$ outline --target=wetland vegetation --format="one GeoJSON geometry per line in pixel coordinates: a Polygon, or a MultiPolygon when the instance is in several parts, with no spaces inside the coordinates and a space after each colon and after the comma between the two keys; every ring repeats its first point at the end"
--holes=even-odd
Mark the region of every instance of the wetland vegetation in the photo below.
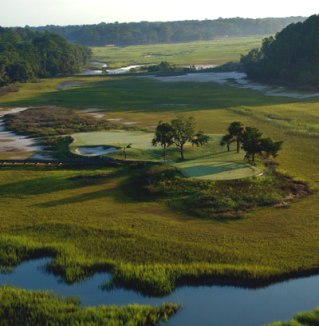
{"type": "MultiPolygon", "coordinates": [[[[204,148],[185,147],[187,161],[175,164],[180,169],[188,169],[197,162],[204,164],[208,157],[214,164],[209,171],[240,170],[237,165],[244,164],[243,155],[231,147],[230,151],[220,146],[221,139],[232,121],[240,121],[247,126],[254,126],[263,132],[263,137],[283,141],[282,151],[266,169],[258,159],[252,176],[241,171],[236,174],[247,178],[236,180],[203,180],[183,178],[175,167],[134,165],[114,167],[53,167],[48,166],[26,167],[0,167],[0,209],[3,214],[0,229],[0,262],[3,269],[12,267],[27,259],[46,256],[54,257],[49,269],[70,282],[85,278],[97,271],[109,271],[114,276],[109,286],[121,285],[151,295],[163,295],[171,292],[180,284],[200,283],[210,280],[230,284],[270,283],[277,280],[318,272],[318,207],[319,121],[318,98],[306,99],[267,96],[257,91],[213,83],[181,82],[168,83],[137,76],[116,76],[78,77],[42,79],[35,83],[16,84],[17,91],[1,94],[0,105],[4,107],[30,106],[34,108],[7,118],[7,126],[16,131],[41,137],[72,134],[74,144],[71,137],[60,138],[58,146],[66,153],[80,146],[115,145],[113,141],[109,144],[110,132],[118,143],[137,144],[132,138],[134,133],[146,135],[148,144],[142,151],[135,147],[127,151],[128,159],[140,159],[142,154],[161,159],[162,151],[150,145],[158,121],[172,121],[178,113],[195,117],[199,128],[213,138],[204,148]],[[80,81],[81,83],[69,88],[59,89],[60,83],[80,81]],[[264,176],[253,177],[262,171],[264,176]],[[125,140],[119,139],[122,132],[125,140]]],[[[42,303],[37,308],[27,307],[26,314],[35,318],[49,318],[58,310],[63,318],[73,318],[78,322],[91,318],[101,321],[105,312],[122,320],[150,317],[154,322],[177,311],[177,306],[105,308],[80,308],[77,302],[57,298],[53,294],[32,293],[10,288],[0,288],[8,300],[4,310],[8,317],[15,310],[14,299],[21,296],[21,302],[42,303]],[[71,317],[64,312],[70,309],[75,312],[71,317]]],[[[167,156],[174,160],[180,156],[176,148],[168,148],[167,156]]]]}

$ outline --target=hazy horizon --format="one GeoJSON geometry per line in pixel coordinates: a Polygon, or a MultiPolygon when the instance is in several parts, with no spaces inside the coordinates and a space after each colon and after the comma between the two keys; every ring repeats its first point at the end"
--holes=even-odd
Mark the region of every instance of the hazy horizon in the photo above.
{"type": "Polygon", "coordinates": [[[281,4],[277,1],[271,0],[261,3],[250,0],[243,0],[240,2],[233,0],[226,0],[221,3],[215,4],[207,0],[198,0],[196,2],[186,2],[178,0],[165,0],[155,2],[150,0],[137,0],[133,1],[121,0],[93,0],[89,1],[85,0],[1,0],[1,6],[0,25],[5,27],[16,26],[71,25],[77,25],[119,22],[162,21],[199,20],[209,19],[210,20],[221,18],[233,18],[237,17],[246,18],[258,18],[302,16],[307,17],[317,13],[317,3],[313,0],[307,0],[297,3],[289,3],[289,6],[281,4]]]}

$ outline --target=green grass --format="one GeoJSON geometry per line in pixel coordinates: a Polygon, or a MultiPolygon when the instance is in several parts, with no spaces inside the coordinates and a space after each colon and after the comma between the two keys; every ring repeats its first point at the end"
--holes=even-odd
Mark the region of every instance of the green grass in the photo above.
{"type": "Polygon", "coordinates": [[[282,322],[275,322],[270,324],[269,326],[314,326],[319,325],[319,308],[316,308],[315,310],[307,312],[302,312],[295,315],[293,317],[290,321],[282,322]]]}
{"type": "Polygon", "coordinates": [[[158,307],[132,305],[124,307],[114,306],[84,307],[80,307],[80,302],[75,298],[65,298],[57,296],[50,292],[29,291],[18,289],[11,287],[5,286],[0,288],[0,317],[2,325],[26,325],[30,326],[39,325],[116,325],[132,325],[157,325],[162,321],[166,321],[179,309],[178,305],[172,304],[164,304],[158,307]]]}
{"type": "Polygon", "coordinates": [[[147,45],[120,47],[93,47],[93,59],[99,61],[107,63],[112,67],[118,67],[137,64],[156,64],[162,61],[167,61],[174,64],[180,65],[203,64],[222,64],[229,61],[239,61],[241,54],[245,54],[253,48],[260,47],[263,36],[252,36],[250,37],[239,37],[221,38],[209,41],[199,41],[186,43],[147,45]]]}
{"type": "MultiPolygon", "coordinates": [[[[245,213],[242,219],[234,221],[223,221],[193,218],[187,214],[169,207],[167,203],[146,197],[138,200],[133,196],[135,188],[125,186],[133,172],[103,168],[59,170],[39,168],[0,168],[0,209],[3,213],[0,231],[6,238],[0,248],[6,248],[3,244],[17,238],[31,243],[35,242],[39,248],[53,248],[58,255],[55,261],[58,270],[72,280],[82,277],[103,266],[109,268],[120,278],[128,280],[139,280],[140,284],[151,284],[154,290],[167,283],[170,290],[184,277],[197,279],[199,275],[228,277],[232,279],[265,279],[280,275],[285,277],[317,270],[318,266],[317,256],[319,244],[318,234],[319,226],[319,178],[318,167],[319,163],[318,130],[319,120],[318,99],[307,100],[267,97],[252,91],[219,86],[212,83],[202,84],[190,83],[166,84],[139,78],[84,78],[86,86],[57,92],[54,87],[62,80],[49,80],[36,84],[24,84],[18,93],[6,95],[0,98],[1,105],[58,105],[77,108],[98,107],[105,109],[105,118],[120,118],[124,121],[138,121],[136,128],[149,130],[161,120],[169,120],[175,117],[177,112],[194,116],[198,122],[198,128],[210,134],[223,134],[231,121],[241,121],[246,125],[258,127],[267,136],[284,141],[283,148],[277,160],[280,171],[309,184],[315,193],[303,199],[295,201],[287,208],[266,207],[245,213]],[[276,120],[269,120],[269,115],[281,118],[276,120]]],[[[219,156],[226,153],[216,153],[215,162],[219,162],[219,156]]],[[[232,151],[224,161],[231,161],[232,151]]]]}

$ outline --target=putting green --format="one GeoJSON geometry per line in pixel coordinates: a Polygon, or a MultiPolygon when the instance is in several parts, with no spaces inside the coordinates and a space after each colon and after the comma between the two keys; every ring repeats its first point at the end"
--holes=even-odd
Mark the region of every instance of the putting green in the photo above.
{"type": "MultiPolygon", "coordinates": [[[[186,178],[187,177],[210,180],[228,180],[245,178],[261,174],[262,170],[240,160],[238,162],[238,157],[235,153],[223,152],[216,153],[220,148],[219,143],[221,135],[210,135],[211,140],[210,144],[202,148],[195,148],[186,145],[185,150],[192,159],[174,164],[186,178]]],[[[159,161],[162,150],[160,146],[155,148],[150,144],[154,134],[140,131],[122,131],[107,131],[79,133],[73,135],[73,142],[70,146],[70,150],[80,156],[78,148],[88,146],[110,146],[120,148],[117,152],[121,153],[121,148],[132,143],[132,149],[127,149],[128,157],[135,155],[134,159],[159,161]],[[133,151],[139,151],[139,156],[133,151]]],[[[117,158],[123,158],[116,153],[108,155],[117,158]]],[[[178,150],[176,149],[175,157],[178,158],[178,150]]]]}
{"type": "Polygon", "coordinates": [[[139,149],[148,149],[152,148],[151,144],[151,140],[153,137],[153,133],[150,133],[138,131],[101,131],[99,132],[95,132],[77,133],[72,135],[73,139],[73,143],[71,144],[71,148],[83,146],[88,146],[103,145],[107,146],[120,147],[126,146],[131,143],[133,147],[139,149]]]}
{"type": "Polygon", "coordinates": [[[197,162],[198,161],[190,161],[174,164],[181,172],[184,176],[194,178],[210,180],[228,180],[239,179],[253,176],[262,174],[262,171],[258,168],[254,167],[247,163],[235,162],[217,162],[209,160],[197,162]]]}

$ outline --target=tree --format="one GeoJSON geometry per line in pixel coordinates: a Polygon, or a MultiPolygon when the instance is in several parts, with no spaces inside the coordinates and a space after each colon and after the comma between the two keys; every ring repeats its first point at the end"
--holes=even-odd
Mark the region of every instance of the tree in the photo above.
{"type": "Polygon", "coordinates": [[[241,152],[240,151],[240,148],[242,137],[243,134],[245,129],[241,122],[236,121],[234,122],[233,122],[229,125],[228,130],[229,135],[230,135],[235,139],[237,146],[237,153],[241,152]]]}
{"type": "Polygon", "coordinates": [[[263,138],[265,139],[261,139],[261,144],[262,152],[263,152],[266,159],[268,160],[270,157],[271,155],[274,159],[278,154],[278,153],[282,146],[283,142],[281,141],[274,142],[272,139],[268,138],[263,138]]]}
{"type": "Polygon", "coordinates": [[[191,141],[192,145],[196,145],[197,147],[201,147],[208,143],[209,139],[209,136],[204,134],[203,130],[196,133],[196,134],[191,141]]]}
{"type": "Polygon", "coordinates": [[[229,153],[230,149],[230,144],[235,141],[234,140],[232,136],[233,135],[227,134],[223,136],[220,142],[221,147],[222,146],[227,146],[227,150],[229,153]]]}
{"type": "Polygon", "coordinates": [[[257,128],[247,127],[244,132],[242,136],[242,140],[243,148],[246,152],[246,158],[251,159],[252,162],[255,162],[255,155],[262,152],[262,146],[261,142],[262,138],[261,139],[262,134],[257,128]]]}
{"type": "Polygon", "coordinates": [[[166,159],[166,149],[174,143],[173,140],[174,132],[173,128],[171,124],[160,121],[159,122],[155,131],[155,136],[152,140],[152,145],[156,147],[158,143],[159,144],[163,147],[163,156],[164,162],[166,159]]]}
{"type": "Polygon", "coordinates": [[[195,135],[195,121],[193,117],[190,117],[186,118],[181,116],[174,119],[171,121],[171,125],[173,129],[173,141],[177,147],[179,147],[180,150],[181,160],[184,160],[184,146],[187,142],[191,142],[193,139],[195,135]]]}

